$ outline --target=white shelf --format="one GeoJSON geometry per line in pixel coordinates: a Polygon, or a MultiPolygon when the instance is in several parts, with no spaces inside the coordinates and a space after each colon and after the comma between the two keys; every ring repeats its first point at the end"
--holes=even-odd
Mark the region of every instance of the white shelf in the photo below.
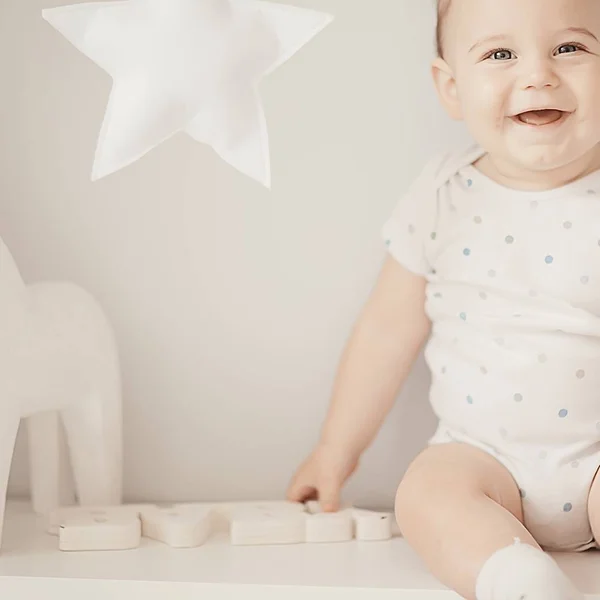
{"type": "MultiPolygon", "coordinates": [[[[402,539],[397,537],[388,542],[354,542],[338,544],[247,547],[232,547],[225,534],[216,534],[201,548],[176,550],[144,538],[140,549],[119,552],[64,553],[57,550],[57,538],[46,534],[44,520],[34,516],[27,503],[13,502],[9,505],[5,528],[5,539],[0,557],[0,597],[12,600],[29,600],[36,598],[70,600],[199,600],[237,600],[380,600],[455,600],[459,597],[445,588],[432,577],[402,539]]],[[[600,600],[600,551],[580,555],[555,555],[559,562],[591,600],[600,600]]]]}

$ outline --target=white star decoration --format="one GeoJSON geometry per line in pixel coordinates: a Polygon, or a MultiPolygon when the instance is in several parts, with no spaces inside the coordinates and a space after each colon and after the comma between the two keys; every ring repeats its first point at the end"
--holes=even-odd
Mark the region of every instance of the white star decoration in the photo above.
{"type": "Polygon", "coordinates": [[[271,179],[267,129],[258,90],[259,81],[287,60],[331,22],[332,16],[320,12],[258,0],[121,0],[106,2],[93,2],[44,10],[43,17],[78,49],[112,76],[113,84],[97,146],[92,175],[94,181],[131,164],[177,132],[184,131],[201,143],[209,144],[219,156],[243,173],[269,187],[271,179]]]}

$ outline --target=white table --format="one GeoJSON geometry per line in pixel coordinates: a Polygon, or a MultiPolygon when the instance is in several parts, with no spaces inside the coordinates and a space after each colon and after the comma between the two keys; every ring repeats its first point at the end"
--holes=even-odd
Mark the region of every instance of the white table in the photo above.
{"type": "MultiPolygon", "coordinates": [[[[388,542],[354,542],[338,544],[265,547],[233,547],[228,542],[226,534],[217,534],[205,545],[196,549],[176,550],[145,538],[138,550],[118,552],[64,553],[57,550],[57,538],[45,533],[44,521],[32,514],[28,503],[12,502],[8,508],[4,546],[0,555],[0,598],[11,600],[59,600],[255,600],[457,600],[458,596],[445,588],[432,577],[402,539],[397,537],[388,542]]],[[[556,555],[559,563],[587,595],[588,599],[600,600],[600,551],[581,555],[556,555]]]]}

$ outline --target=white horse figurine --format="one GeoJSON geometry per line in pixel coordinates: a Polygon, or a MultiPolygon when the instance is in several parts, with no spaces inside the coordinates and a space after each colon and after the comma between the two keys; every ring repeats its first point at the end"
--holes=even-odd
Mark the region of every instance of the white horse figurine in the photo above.
{"type": "Polygon", "coordinates": [[[0,542],[1,546],[9,474],[20,419],[26,419],[29,445],[32,506],[37,513],[46,514],[61,505],[73,503],[73,491],[81,505],[116,505],[122,502],[122,405],[120,368],[117,347],[111,326],[102,309],[90,294],[71,283],[47,283],[25,284],[9,250],[0,238],[0,542]],[[64,448],[63,429],[72,468],[72,478],[64,471],[68,461],[64,448]]]}

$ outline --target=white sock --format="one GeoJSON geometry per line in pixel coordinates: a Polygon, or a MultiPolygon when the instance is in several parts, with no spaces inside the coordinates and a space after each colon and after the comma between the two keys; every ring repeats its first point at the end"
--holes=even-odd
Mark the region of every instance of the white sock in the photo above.
{"type": "Polygon", "coordinates": [[[476,584],[476,600],[583,600],[584,596],[575,587],[552,558],[544,552],[530,545],[521,543],[517,537],[514,544],[498,551],[489,558],[479,574],[476,584]]]}

